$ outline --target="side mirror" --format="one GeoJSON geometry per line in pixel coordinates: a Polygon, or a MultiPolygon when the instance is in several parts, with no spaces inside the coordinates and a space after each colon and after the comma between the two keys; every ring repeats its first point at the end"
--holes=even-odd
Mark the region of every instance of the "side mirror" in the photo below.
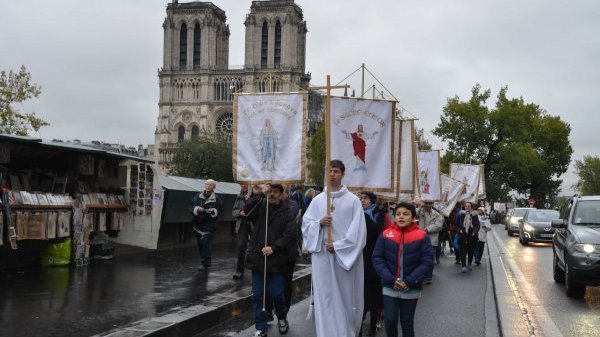
{"type": "Polygon", "coordinates": [[[554,228],[565,228],[567,227],[565,221],[562,219],[555,219],[551,221],[551,227],[554,228]]]}

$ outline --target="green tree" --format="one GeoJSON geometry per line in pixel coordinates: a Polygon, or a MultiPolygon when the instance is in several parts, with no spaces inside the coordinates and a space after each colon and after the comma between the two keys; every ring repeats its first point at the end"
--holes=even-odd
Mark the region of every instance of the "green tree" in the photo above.
{"type": "Polygon", "coordinates": [[[424,128],[417,128],[415,125],[415,141],[417,142],[419,151],[428,151],[432,150],[432,146],[430,142],[425,138],[425,132],[424,128]]]}
{"type": "Polygon", "coordinates": [[[583,160],[575,160],[575,170],[579,178],[577,182],[573,187],[583,195],[600,195],[600,156],[584,156],[583,160]]]}
{"type": "MultiPolygon", "coordinates": [[[[558,117],[549,115],[536,104],[524,102],[523,98],[507,98],[508,87],[500,88],[495,106],[490,109],[486,104],[491,95],[490,89],[482,91],[480,84],[476,84],[471,91],[471,99],[462,102],[458,96],[448,99],[439,123],[433,133],[449,143],[447,152],[453,156],[455,162],[478,162],[483,164],[486,181],[487,197],[491,200],[508,200],[508,192],[512,190],[522,193],[527,193],[536,200],[536,204],[544,204],[547,196],[554,196],[558,191],[562,180],[557,178],[567,170],[573,150],[569,142],[570,126],[558,117]]],[[[446,158],[443,162],[445,166],[450,159],[446,158]]]]}
{"type": "Polygon", "coordinates": [[[205,179],[211,178],[219,181],[233,181],[232,160],[232,143],[230,137],[217,132],[203,132],[198,136],[178,143],[171,162],[167,164],[169,174],[181,176],[205,179]]]}
{"type": "Polygon", "coordinates": [[[50,124],[39,118],[33,113],[21,113],[18,109],[14,107],[14,104],[19,104],[29,99],[38,97],[41,93],[41,86],[31,82],[31,75],[23,64],[18,72],[9,71],[8,74],[5,70],[0,71],[0,133],[11,134],[22,136],[26,136],[31,128],[36,132],[43,126],[50,124]]]}
{"type": "Polygon", "coordinates": [[[321,185],[324,183],[324,179],[326,156],[326,150],[325,143],[326,145],[325,130],[325,123],[321,123],[316,129],[314,133],[309,138],[307,152],[307,161],[308,179],[310,183],[317,185],[321,185]]]}

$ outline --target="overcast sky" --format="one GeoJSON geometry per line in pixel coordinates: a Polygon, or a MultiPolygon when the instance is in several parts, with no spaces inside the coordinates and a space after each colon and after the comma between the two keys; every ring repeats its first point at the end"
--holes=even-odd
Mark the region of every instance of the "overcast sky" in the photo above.
{"type": "MultiPolygon", "coordinates": [[[[550,115],[558,115],[572,126],[571,143],[575,150],[573,160],[589,155],[599,155],[600,133],[600,61],[600,0],[559,1],[551,0],[469,1],[327,0],[296,0],[303,10],[308,29],[306,70],[312,73],[312,84],[323,85],[328,73],[335,84],[364,63],[400,101],[402,106],[419,118],[417,124],[430,132],[438,122],[447,98],[456,96],[466,100],[476,82],[491,89],[494,97],[502,86],[508,85],[510,97],[520,96],[543,107],[550,115]]],[[[20,107],[23,112],[34,111],[52,124],[33,135],[47,138],[101,140],[129,145],[153,143],[158,109],[157,69],[162,66],[163,33],[162,28],[167,1],[149,0],[56,1],[28,0],[11,1],[1,0],[0,5],[0,70],[16,69],[25,63],[35,82],[42,86],[42,96],[20,107]]],[[[244,61],[244,20],[252,1],[236,0],[215,0],[215,4],[225,11],[230,29],[230,65],[242,65],[244,61]]],[[[572,167],[564,177],[563,191],[569,193],[575,178],[572,167]]],[[[359,92],[360,77],[356,74],[349,83],[359,92]]],[[[366,86],[376,83],[368,77],[366,86]]]]}

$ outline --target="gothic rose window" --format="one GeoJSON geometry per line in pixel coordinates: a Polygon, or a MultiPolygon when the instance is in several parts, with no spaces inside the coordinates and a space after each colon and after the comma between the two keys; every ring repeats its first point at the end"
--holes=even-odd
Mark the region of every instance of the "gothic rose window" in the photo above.
{"type": "Polygon", "coordinates": [[[227,112],[220,115],[216,122],[216,131],[223,134],[227,135],[228,137],[232,137],[233,133],[233,116],[231,112],[227,112]]]}

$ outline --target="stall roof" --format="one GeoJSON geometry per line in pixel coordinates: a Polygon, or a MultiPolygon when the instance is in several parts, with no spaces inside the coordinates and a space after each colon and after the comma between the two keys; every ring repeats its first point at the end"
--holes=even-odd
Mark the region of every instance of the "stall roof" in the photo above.
{"type": "MultiPolygon", "coordinates": [[[[174,190],[198,192],[204,191],[204,183],[207,180],[174,176],[166,176],[158,175],[159,182],[164,189],[170,190],[174,190]]],[[[241,189],[240,185],[236,183],[222,182],[217,181],[215,192],[218,194],[233,195],[238,195],[241,189]]]]}
{"type": "Polygon", "coordinates": [[[74,143],[56,142],[25,136],[19,136],[4,134],[0,134],[0,140],[5,140],[17,143],[35,143],[47,147],[60,149],[68,151],[75,151],[93,154],[101,154],[126,159],[133,159],[139,161],[150,163],[154,162],[153,160],[112,151],[101,149],[74,143]]]}

